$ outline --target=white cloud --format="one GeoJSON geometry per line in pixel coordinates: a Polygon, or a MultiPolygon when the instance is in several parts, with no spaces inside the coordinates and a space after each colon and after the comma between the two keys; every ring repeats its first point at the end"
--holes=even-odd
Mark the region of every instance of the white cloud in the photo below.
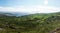
{"type": "Polygon", "coordinates": [[[0,7],[0,11],[13,12],[21,12],[34,13],[47,13],[56,12],[60,11],[60,8],[56,7],[43,6],[21,6],[19,7],[14,7],[16,8],[12,7],[0,7]]]}

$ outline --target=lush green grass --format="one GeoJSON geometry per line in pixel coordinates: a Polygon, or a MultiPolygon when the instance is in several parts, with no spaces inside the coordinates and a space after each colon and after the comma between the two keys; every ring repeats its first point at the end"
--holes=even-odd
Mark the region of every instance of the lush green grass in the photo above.
{"type": "Polygon", "coordinates": [[[19,17],[13,16],[8,16],[6,15],[0,16],[0,33],[48,33],[53,30],[59,27],[60,27],[60,13],[53,13],[49,14],[35,14],[23,16],[19,17]]]}

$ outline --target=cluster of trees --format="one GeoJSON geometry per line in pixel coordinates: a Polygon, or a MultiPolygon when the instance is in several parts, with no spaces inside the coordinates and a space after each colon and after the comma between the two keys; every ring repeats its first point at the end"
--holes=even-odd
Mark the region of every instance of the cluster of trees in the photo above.
{"type": "Polygon", "coordinates": [[[20,17],[13,16],[3,15],[1,16],[0,14],[0,33],[48,33],[53,30],[59,27],[60,27],[60,13],[52,13],[50,14],[35,14],[23,16],[18,16],[20,17]]]}

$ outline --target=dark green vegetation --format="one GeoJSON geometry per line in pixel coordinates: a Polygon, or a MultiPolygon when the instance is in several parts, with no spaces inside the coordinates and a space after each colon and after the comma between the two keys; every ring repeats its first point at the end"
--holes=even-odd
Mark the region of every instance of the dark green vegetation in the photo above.
{"type": "Polygon", "coordinates": [[[0,33],[48,33],[53,30],[59,27],[60,27],[60,13],[53,13],[49,14],[35,14],[23,16],[18,17],[14,16],[9,16],[4,14],[0,14],[0,33]]]}

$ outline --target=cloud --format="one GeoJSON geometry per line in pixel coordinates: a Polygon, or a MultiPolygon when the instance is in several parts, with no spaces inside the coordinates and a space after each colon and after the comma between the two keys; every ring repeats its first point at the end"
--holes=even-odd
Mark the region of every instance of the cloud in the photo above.
{"type": "Polygon", "coordinates": [[[0,7],[0,11],[11,12],[21,12],[34,13],[49,13],[56,12],[60,11],[60,8],[56,7],[44,6],[22,6],[18,7],[0,7]]]}

